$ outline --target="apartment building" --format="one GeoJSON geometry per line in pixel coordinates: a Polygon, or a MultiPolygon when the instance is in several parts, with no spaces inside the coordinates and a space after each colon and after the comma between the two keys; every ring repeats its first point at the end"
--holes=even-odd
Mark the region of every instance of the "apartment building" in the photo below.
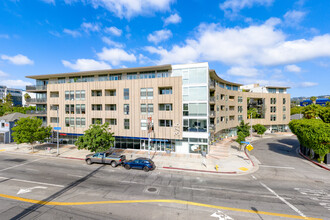
{"type": "Polygon", "coordinates": [[[27,76],[36,80],[36,86],[27,86],[26,91],[36,93],[36,98],[30,101],[37,106],[37,109],[44,109],[44,114],[37,116],[43,119],[44,123],[53,127],[61,127],[60,137],[65,143],[72,144],[91,124],[108,122],[116,138],[115,147],[143,150],[148,150],[148,121],[152,123],[151,142],[151,150],[163,151],[168,150],[180,153],[198,153],[202,151],[208,152],[210,142],[217,137],[236,135],[236,127],[241,120],[249,120],[253,124],[260,123],[267,126],[268,132],[285,130],[290,119],[289,114],[290,97],[286,87],[268,87],[262,88],[258,85],[244,86],[240,84],[226,81],[220,78],[214,70],[209,69],[208,63],[195,63],[179,65],[165,65],[133,68],[90,71],[45,75],[27,76]],[[255,108],[257,117],[248,119],[248,108],[255,108]]]}
{"type": "Polygon", "coordinates": [[[0,99],[4,99],[7,95],[7,94],[11,94],[12,98],[13,107],[14,106],[22,106],[22,90],[20,89],[9,88],[6,86],[0,85],[0,99]]]}

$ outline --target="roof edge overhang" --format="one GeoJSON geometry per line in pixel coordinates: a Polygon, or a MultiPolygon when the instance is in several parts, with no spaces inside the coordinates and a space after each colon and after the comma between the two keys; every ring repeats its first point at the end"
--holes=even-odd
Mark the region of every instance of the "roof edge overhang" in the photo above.
{"type": "Polygon", "coordinates": [[[220,82],[231,85],[239,86],[243,86],[243,84],[235,83],[227,81],[223,79],[218,76],[214,69],[211,69],[209,70],[211,78],[214,78],[220,82]]]}

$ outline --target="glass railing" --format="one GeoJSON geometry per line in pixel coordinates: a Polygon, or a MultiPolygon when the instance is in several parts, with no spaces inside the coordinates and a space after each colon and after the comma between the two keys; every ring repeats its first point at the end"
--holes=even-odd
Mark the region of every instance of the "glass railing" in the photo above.
{"type": "Polygon", "coordinates": [[[35,115],[47,114],[47,111],[45,110],[29,110],[31,111],[26,111],[26,114],[37,114],[35,115]]]}
{"type": "Polygon", "coordinates": [[[45,98],[39,99],[41,98],[36,99],[38,98],[30,98],[32,99],[27,99],[26,102],[29,103],[46,103],[47,101],[47,99],[45,98]]]}
{"type": "Polygon", "coordinates": [[[26,90],[47,90],[47,86],[43,85],[27,85],[26,88],[26,90]]]}

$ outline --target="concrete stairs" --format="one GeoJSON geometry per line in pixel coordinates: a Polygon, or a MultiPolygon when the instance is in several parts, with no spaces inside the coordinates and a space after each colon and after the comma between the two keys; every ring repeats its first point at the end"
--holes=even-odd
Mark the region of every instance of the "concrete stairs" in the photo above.
{"type": "Polygon", "coordinates": [[[231,146],[230,145],[230,144],[232,140],[231,138],[227,138],[217,143],[214,144],[216,145],[210,145],[209,152],[207,156],[207,158],[216,159],[222,159],[227,158],[230,156],[230,152],[229,151],[231,146]]]}

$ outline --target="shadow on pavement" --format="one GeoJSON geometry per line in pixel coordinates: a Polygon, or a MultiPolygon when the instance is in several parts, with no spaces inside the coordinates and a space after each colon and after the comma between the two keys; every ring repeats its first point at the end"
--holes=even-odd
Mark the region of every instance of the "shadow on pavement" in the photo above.
{"type": "Polygon", "coordinates": [[[276,142],[271,143],[267,143],[268,147],[268,149],[274,152],[285,155],[296,157],[298,157],[296,153],[296,149],[299,145],[299,144],[298,140],[294,139],[279,139],[281,140],[276,140],[276,142]]]}
{"type": "Polygon", "coordinates": [[[30,214],[41,208],[46,205],[47,205],[47,203],[53,200],[82,183],[83,182],[87,180],[100,170],[100,169],[104,167],[106,165],[102,165],[84,177],[83,177],[78,180],[73,182],[66,187],[50,196],[47,198],[43,200],[47,202],[40,202],[29,207],[25,209],[22,212],[11,218],[11,220],[21,219],[25,218],[29,219],[28,216],[30,214]]]}
{"type": "Polygon", "coordinates": [[[252,210],[255,211],[258,216],[261,220],[263,220],[263,218],[259,215],[258,211],[259,210],[254,207],[251,207],[252,210]]]}

